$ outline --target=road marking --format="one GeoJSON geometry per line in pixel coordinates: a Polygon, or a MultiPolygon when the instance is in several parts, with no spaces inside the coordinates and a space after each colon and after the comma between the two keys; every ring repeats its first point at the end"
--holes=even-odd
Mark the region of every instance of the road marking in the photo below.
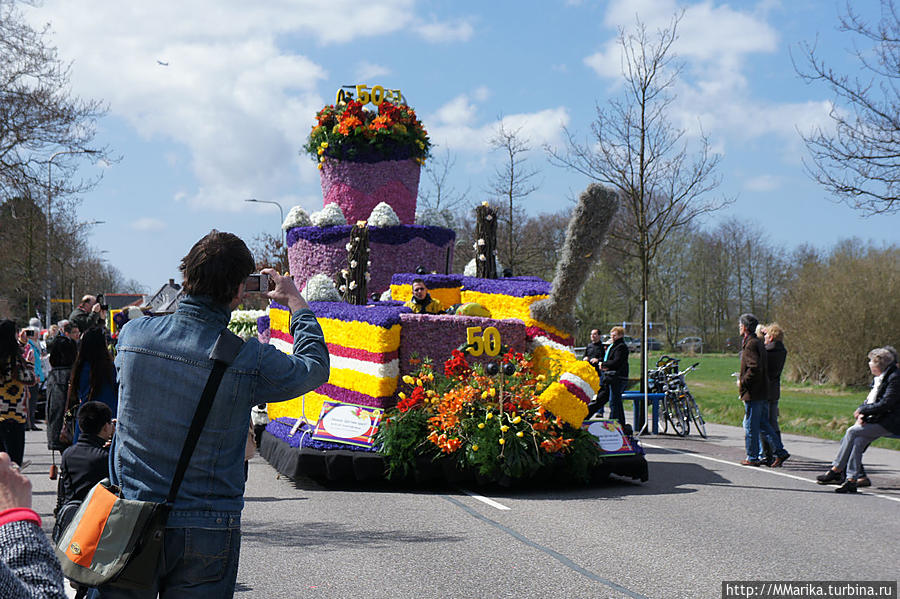
{"type": "Polygon", "coordinates": [[[451,496],[442,495],[441,497],[467,512],[472,516],[496,528],[528,546],[543,552],[571,570],[635,599],[648,599],[647,597],[630,590],[614,582],[604,578],[580,566],[564,555],[550,548],[532,541],[518,532],[483,515],[451,496]]]}
{"type": "Polygon", "coordinates": [[[459,489],[460,491],[469,496],[499,510],[506,511],[512,509],[493,500],[478,494],[472,492],[465,489],[459,489]]]}
{"type": "MultiPolygon", "coordinates": [[[[768,468],[758,467],[753,468],[734,463],[735,462],[712,457],[689,451],[670,448],[646,443],[642,441],[641,445],[645,447],[663,450],[690,456],[732,466],[736,466],[740,468],[752,470],[793,479],[818,485],[816,481],[807,478],[768,468]]],[[[858,491],[859,494],[871,495],[877,497],[900,503],[900,498],[896,497],[868,491],[858,491]]]]}

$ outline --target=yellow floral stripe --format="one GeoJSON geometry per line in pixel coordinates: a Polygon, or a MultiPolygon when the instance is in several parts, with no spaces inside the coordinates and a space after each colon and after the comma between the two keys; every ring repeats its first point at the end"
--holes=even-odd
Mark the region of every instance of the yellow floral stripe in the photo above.
{"type": "Polygon", "coordinates": [[[560,383],[554,382],[539,396],[538,402],[555,415],[568,423],[574,427],[580,427],[588,413],[588,408],[584,403],[571,393],[560,383]]]}
{"type": "Polygon", "coordinates": [[[396,323],[389,329],[358,321],[347,322],[334,319],[318,318],[319,323],[322,327],[326,342],[350,348],[359,349],[376,353],[384,353],[399,350],[401,325],[396,323]]]}
{"type": "Polygon", "coordinates": [[[273,420],[280,417],[299,418],[302,410],[308,421],[313,423],[317,423],[322,406],[324,400],[329,399],[327,396],[313,392],[306,393],[305,399],[300,397],[282,402],[268,404],[268,410],[269,418],[273,420]]]}
{"type": "Polygon", "coordinates": [[[269,312],[270,322],[270,329],[277,330],[290,334],[290,319],[291,315],[289,311],[275,308],[270,308],[269,312]]]}
{"type": "Polygon", "coordinates": [[[481,304],[490,311],[492,318],[498,319],[513,318],[522,320],[527,327],[534,326],[566,339],[571,338],[571,334],[532,318],[530,312],[530,307],[533,303],[547,298],[547,295],[537,295],[520,297],[498,294],[490,294],[468,290],[462,290],[461,295],[461,302],[475,302],[481,304]]]}
{"type": "Polygon", "coordinates": [[[328,382],[333,385],[375,397],[383,397],[393,395],[397,387],[397,377],[389,377],[381,378],[366,374],[353,370],[335,368],[331,368],[329,380],[328,382]]]}
{"type": "Polygon", "coordinates": [[[539,345],[532,350],[535,371],[547,375],[548,377],[557,375],[566,369],[573,362],[578,360],[571,351],[562,351],[551,346],[539,345]]]}
{"type": "MultiPolygon", "coordinates": [[[[439,301],[446,308],[456,304],[462,303],[460,288],[455,286],[454,288],[440,288],[428,290],[431,296],[439,301]]],[[[409,285],[391,285],[391,299],[406,302],[412,298],[411,284],[409,285]]]]}

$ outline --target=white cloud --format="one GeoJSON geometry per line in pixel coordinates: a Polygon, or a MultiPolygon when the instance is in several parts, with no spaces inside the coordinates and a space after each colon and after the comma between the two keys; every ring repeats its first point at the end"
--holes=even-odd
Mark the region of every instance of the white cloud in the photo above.
{"type": "Polygon", "coordinates": [[[452,22],[439,22],[432,20],[431,22],[418,24],[413,27],[417,34],[427,41],[434,43],[460,41],[468,41],[474,33],[474,27],[466,20],[459,20],[452,22]]]}
{"type": "Polygon", "coordinates": [[[391,70],[384,66],[372,63],[367,61],[363,61],[357,66],[356,75],[356,81],[367,83],[369,85],[373,85],[371,80],[391,74],[391,70]]]}
{"type": "Polygon", "coordinates": [[[139,231],[152,232],[160,231],[166,228],[165,222],[157,218],[149,217],[144,217],[136,220],[131,223],[131,228],[139,231]]]}
{"type": "Polygon", "coordinates": [[[764,174],[759,176],[745,180],[743,188],[747,191],[756,192],[770,192],[780,189],[783,185],[781,177],[768,174],[764,174]]]}

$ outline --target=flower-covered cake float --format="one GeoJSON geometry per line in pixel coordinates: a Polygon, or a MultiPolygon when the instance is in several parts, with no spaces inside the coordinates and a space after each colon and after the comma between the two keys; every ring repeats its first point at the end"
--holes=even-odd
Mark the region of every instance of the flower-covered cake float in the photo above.
{"type": "MultiPolygon", "coordinates": [[[[449,228],[415,223],[418,170],[429,153],[428,136],[411,108],[388,100],[402,94],[357,86],[359,101],[339,93],[339,102],[318,112],[306,148],[319,164],[325,201],[321,211],[309,215],[298,206],[285,219],[290,270],[322,326],[332,363],[329,382],[304,396],[268,406],[270,420],[260,451],[282,474],[339,480],[400,479],[404,480],[463,479],[486,483],[517,484],[555,477],[573,481],[587,481],[613,473],[646,480],[647,466],[637,440],[610,420],[584,426],[588,403],[600,386],[596,370],[573,355],[571,307],[592,260],[586,258],[600,245],[616,206],[615,195],[593,185],[583,195],[570,224],[557,275],[552,284],[534,277],[496,277],[495,214],[487,205],[478,209],[480,235],[474,276],[450,273],[455,233],[449,228]],[[420,278],[449,314],[417,314],[403,304],[412,297],[412,281],[420,278]],[[376,104],[377,110],[365,109],[364,98],[376,104]]],[[[289,353],[292,345],[287,308],[273,303],[257,324],[260,337],[289,353]]]]}

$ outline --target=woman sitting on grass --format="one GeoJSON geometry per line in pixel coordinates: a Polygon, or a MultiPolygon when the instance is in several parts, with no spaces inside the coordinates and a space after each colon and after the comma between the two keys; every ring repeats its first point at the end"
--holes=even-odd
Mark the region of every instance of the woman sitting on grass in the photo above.
{"type": "Polygon", "coordinates": [[[839,451],[830,469],[825,473],[816,477],[819,484],[839,483],[844,477],[844,472],[846,468],[846,481],[834,490],[839,493],[855,493],[858,487],[872,485],[862,469],[862,455],[872,441],[885,436],[900,434],[900,374],[898,370],[896,354],[887,348],[875,348],[868,353],[869,367],[875,378],[872,389],[864,403],[854,412],[856,423],[847,430],[842,440],[839,451]]]}

